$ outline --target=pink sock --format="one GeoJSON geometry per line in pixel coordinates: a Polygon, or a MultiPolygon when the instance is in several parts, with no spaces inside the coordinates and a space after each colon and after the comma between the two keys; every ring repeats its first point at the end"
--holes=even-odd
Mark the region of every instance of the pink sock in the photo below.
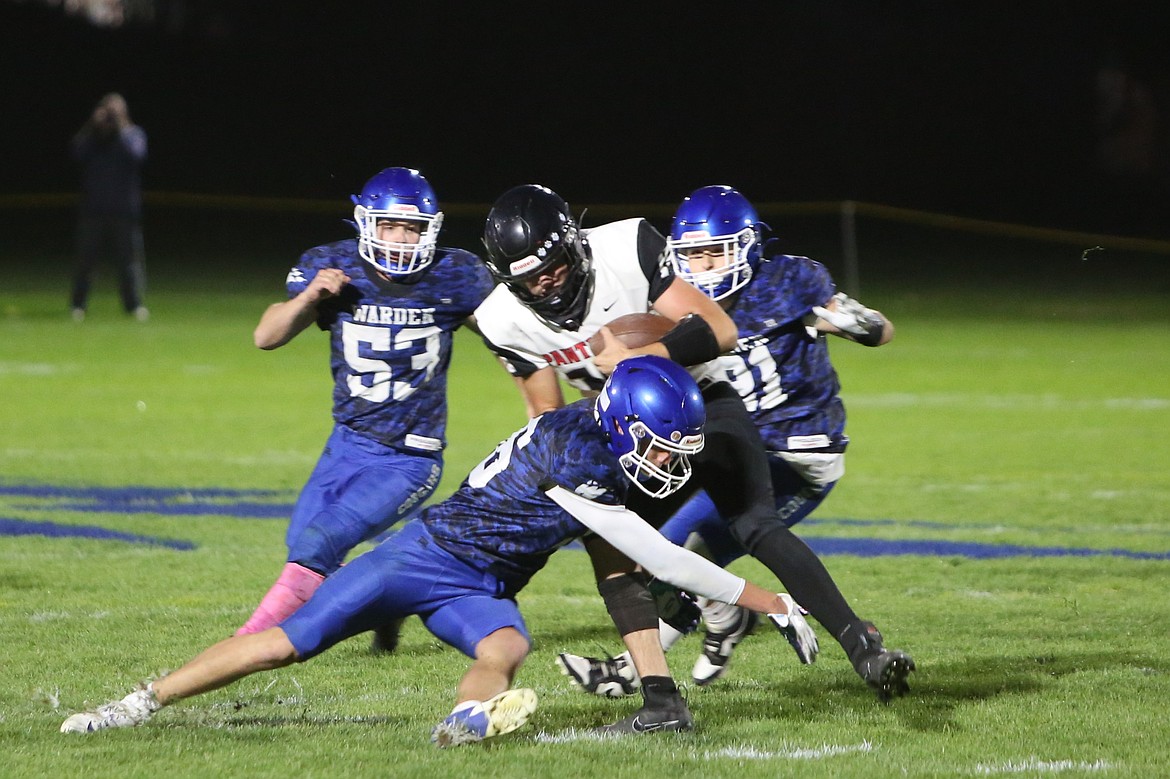
{"type": "Polygon", "coordinates": [[[245,635],[259,632],[277,625],[300,608],[312,595],[326,577],[296,563],[286,563],[280,575],[247,622],[236,631],[235,635],[245,635]]]}

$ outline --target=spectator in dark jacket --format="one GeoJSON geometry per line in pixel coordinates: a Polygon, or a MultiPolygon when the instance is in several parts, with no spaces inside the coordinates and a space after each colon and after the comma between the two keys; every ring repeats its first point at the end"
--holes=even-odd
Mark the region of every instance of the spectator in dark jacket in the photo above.
{"type": "Polygon", "coordinates": [[[78,216],[77,241],[78,265],[73,281],[71,299],[73,319],[84,320],[95,268],[104,251],[108,251],[115,260],[119,273],[119,289],[124,310],[141,321],[148,319],[149,313],[143,302],[145,282],[144,256],[141,223],[141,192],[140,169],[147,155],[147,138],[143,129],[131,121],[126,101],[119,93],[109,93],[99,101],[91,116],[71,140],[72,156],[81,164],[81,188],[78,216]]]}

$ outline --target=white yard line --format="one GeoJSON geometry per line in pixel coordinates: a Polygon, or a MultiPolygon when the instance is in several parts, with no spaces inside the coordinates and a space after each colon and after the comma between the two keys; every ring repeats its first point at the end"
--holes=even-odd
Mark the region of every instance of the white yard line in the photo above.
{"type": "Polygon", "coordinates": [[[1061,760],[1042,760],[1032,757],[1022,761],[1009,761],[1005,763],[991,765],[985,764],[978,764],[970,773],[977,775],[991,775],[1033,773],[1061,773],[1069,771],[1083,772],[1106,771],[1119,767],[1105,760],[1085,761],[1061,760]]]}

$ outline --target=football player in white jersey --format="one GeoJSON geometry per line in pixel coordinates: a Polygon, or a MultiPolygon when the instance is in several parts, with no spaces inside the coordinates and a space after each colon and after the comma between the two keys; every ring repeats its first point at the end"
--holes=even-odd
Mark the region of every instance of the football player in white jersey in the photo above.
{"type": "MultiPolygon", "coordinates": [[[[488,268],[499,284],[474,314],[484,339],[516,380],[531,418],[565,404],[560,378],[585,394],[597,391],[606,378],[586,342],[608,322],[624,314],[654,311],[678,323],[673,341],[666,339],[643,351],[691,365],[704,363],[734,346],[738,334],[734,323],[716,303],[680,279],[664,261],[665,238],[644,219],[628,219],[581,231],[563,199],[546,187],[526,184],[505,192],[493,205],[484,229],[488,268]]],[[[679,729],[665,724],[679,719],[671,714],[686,707],[670,675],[660,644],[657,612],[643,581],[615,571],[628,570],[628,563],[615,554],[609,571],[595,563],[599,590],[640,672],[646,707],[624,722],[628,729],[679,729]]],[[[602,560],[606,553],[590,548],[593,558],[602,560]]],[[[651,519],[661,525],[667,513],[651,519]]],[[[648,507],[635,506],[650,519],[648,507]]],[[[590,538],[590,547],[604,543],[590,538]]]]}
{"type": "Polygon", "coordinates": [[[670,347],[686,349],[684,364],[699,364],[735,347],[738,328],[718,304],[679,278],[664,261],[665,238],[644,219],[634,218],[579,230],[563,199],[544,186],[526,185],[507,191],[494,205],[485,230],[488,269],[500,284],[476,311],[486,341],[517,380],[531,416],[565,405],[558,376],[584,393],[596,392],[614,366],[610,363],[596,364],[586,341],[607,323],[624,314],[653,311],[681,324],[677,335],[640,351],[671,358],[670,347]]]}
{"type": "MultiPolygon", "coordinates": [[[[516,379],[532,416],[565,404],[558,378],[587,393],[596,390],[619,360],[635,353],[668,357],[685,366],[701,366],[734,347],[739,333],[734,323],[716,302],[675,275],[665,257],[666,239],[643,219],[631,219],[580,230],[564,200],[543,185],[524,185],[505,192],[492,207],[485,226],[486,262],[499,284],[474,314],[484,339],[516,379]],[[678,322],[660,341],[632,350],[618,347],[611,339],[594,355],[587,340],[617,316],[652,311],[678,322]]],[[[700,379],[708,414],[707,446],[695,459],[696,482],[708,492],[744,547],[777,574],[789,589],[800,587],[831,609],[843,600],[818,558],[777,519],[763,443],[737,392],[727,382],[700,379]]],[[[615,727],[626,732],[654,729],[682,704],[660,647],[657,609],[643,579],[613,572],[625,570],[624,562],[615,562],[611,571],[594,564],[602,596],[639,672],[645,703],[640,711],[615,727]]],[[[670,499],[631,505],[653,523],[661,524],[683,501],[670,499]]],[[[777,624],[804,663],[812,662],[819,648],[796,632],[777,624]]],[[[583,685],[597,687],[599,679],[578,679],[583,685]]],[[[619,677],[603,681],[608,684],[628,682],[619,677]]]]}

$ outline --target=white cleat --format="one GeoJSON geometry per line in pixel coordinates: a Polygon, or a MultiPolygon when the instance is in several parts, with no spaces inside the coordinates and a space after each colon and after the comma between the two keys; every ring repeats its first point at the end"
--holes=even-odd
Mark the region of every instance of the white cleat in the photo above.
{"type": "Polygon", "coordinates": [[[750,610],[736,606],[726,607],[733,610],[734,620],[730,626],[720,631],[712,630],[708,624],[703,646],[703,651],[697,659],[692,671],[692,678],[697,685],[705,687],[723,676],[727,670],[730,659],[737,645],[749,634],[753,631],[758,622],[758,615],[750,610]]]}
{"type": "Polygon", "coordinates": [[[154,695],[153,690],[149,688],[132,692],[121,700],[105,704],[94,710],[75,714],[66,719],[59,729],[63,733],[89,733],[111,728],[133,727],[145,722],[161,707],[154,695]]]}
{"type": "Polygon", "coordinates": [[[458,707],[432,730],[431,740],[441,749],[476,742],[515,731],[526,723],[537,707],[537,697],[533,689],[522,688],[505,691],[484,702],[468,701],[458,707]]]}
{"type": "Polygon", "coordinates": [[[605,697],[616,698],[635,694],[642,684],[627,650],[615,657],[608,657],[604,659],[580,656],[569,653],[559,653],[556,660],[563,674],[569,677],[573,684],[585,692],[605,697]]]}

